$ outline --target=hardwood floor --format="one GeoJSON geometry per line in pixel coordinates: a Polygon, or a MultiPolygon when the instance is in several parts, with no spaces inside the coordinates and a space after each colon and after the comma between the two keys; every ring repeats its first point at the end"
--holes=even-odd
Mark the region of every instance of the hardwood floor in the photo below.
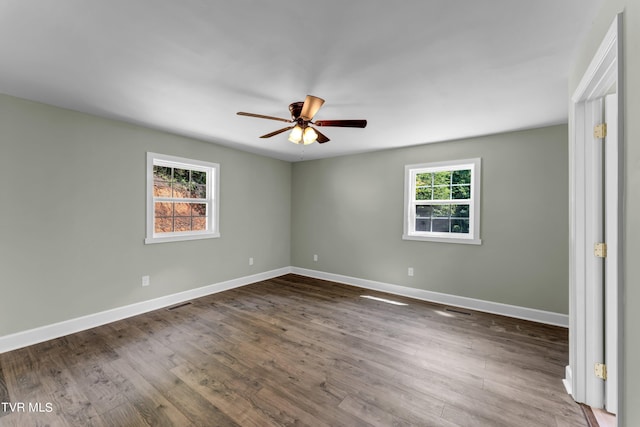
{"type": "Polygon", "coordinates": [[[596,419],[598,427],[616,427],[617,423],[616,416],[602,409],[594,408],[592,410],[596,419]]]}
{"type": "Polygon", "coordinates": [[[561,379],[567,362],[567,329],[464,310],[449,311],[443,306],[294,275],[289,275],[201,298],[173,309],[164,309],[0,355],[0,401],[12,403],[14,410],[0,407],[0,426],[433,426],[586,427],[581,410],[563,390],[561,379]],[[360,297],[369,295],[409,304],[400,306],[360,297]],[[15,410],[18,403],[25,403],[25,411],[15,410]]]}

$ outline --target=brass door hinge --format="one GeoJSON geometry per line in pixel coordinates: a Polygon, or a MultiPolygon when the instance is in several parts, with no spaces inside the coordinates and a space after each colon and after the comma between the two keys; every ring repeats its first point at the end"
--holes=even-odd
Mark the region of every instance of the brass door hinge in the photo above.
{"type": "Polygon", "coordinates": [[[594,128],[594,137],[600,139],[605,138],[607,134],[607,126],[606,122],[598,125],[597,124],[594,128]]]}
{"type": "Polygon", "coordinates": [[[596,377],[601,378],[599,379],[607,380],[607,369],[605,364],[600,363],[596,363],[594,367],[594,369],[596,377]]]}
{"type": "Polygon", "coordinates": [[[606,243],[596,243],[594,246],[594,255],[597,257],[602,258],[606,258],[607,254],[607,247],[606,243]]]}

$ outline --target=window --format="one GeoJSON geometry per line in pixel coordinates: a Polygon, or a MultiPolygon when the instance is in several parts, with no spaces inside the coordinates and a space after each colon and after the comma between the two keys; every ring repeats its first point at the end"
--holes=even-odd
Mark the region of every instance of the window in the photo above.
{"type": "Polygon", "coordinates": [[[219,237],[218,220],[219,165],[217,164],[147,152],[147,230],[145,244],[154,243],[219,237]]]}
{"type": "Polygon", "coordinates": [[[480,172],[481,160],[478,158],[463,160],[412,165],[405,166],[405,214],[403,239],[475,244],[482,244],[479,235],[480,213],[480,172]]]}

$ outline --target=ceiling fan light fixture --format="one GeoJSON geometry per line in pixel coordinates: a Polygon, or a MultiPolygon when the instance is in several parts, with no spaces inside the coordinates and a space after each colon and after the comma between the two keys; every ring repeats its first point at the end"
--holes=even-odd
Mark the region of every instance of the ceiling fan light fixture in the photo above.
{"type": "Polygon", "coordinates": [[[311,144],[317,140],[318,136],[318,135],[315,130],[311,127],[307,127],[304,131],[303,136],[303,145],[307,145],[311,144]]]}
{"type": "Polygon", "coordinates": [[[290,141],[297,144],[298,143],[303,139],[303,129],[298,125],[296,125],[291,132],[288,139],[290,141]]]}
{"type": "Polygon", "coordinates": [[[301,144],[308,145],[317,141],[320,145],[330,141],[328,137],[321,132],[310,126],[311,125],[323,127],[341,127],[364,128],[367,124],[367,120],[320,120],[312,121],[313,118],[323,104],[325,100],[308,94],[304,102],[294,102],[289,105],[289,110],[291,114],[291,119],[286,119],[278,117],[245,112],[238,112],[239,115],[286,122],[291,125],[261,136],[259,138],[269,138],[291,130],[288,140],[296,144],[301,144]]]}

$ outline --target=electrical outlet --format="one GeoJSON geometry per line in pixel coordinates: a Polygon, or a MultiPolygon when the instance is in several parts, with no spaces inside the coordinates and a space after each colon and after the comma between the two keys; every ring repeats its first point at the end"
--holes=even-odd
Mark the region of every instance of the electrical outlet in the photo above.
{"type": "Polygon", "coordinates": [[[144,276],[142,276],[142,286],[149,286],[150,284],[150,276],[146,275],[144,276]]]}
{"type": "Polygon", "coordinates": [[[315,254],[313,256],[313,261],[316,262],[318,261],[318,256],[319,255],[315,254]]]}
{"type": "Polygon", "coordinates": [[[414,269],[411,267],[409,267],[408,270],[408,276],[412,276],[410,277],[414,276],[414,269]]]}
{"type": "Polygon", "coordinates": [[[251,257],[249,259],[249,264],[250,266],[254,265],[254,259],[255,258],[251,257]]]}

